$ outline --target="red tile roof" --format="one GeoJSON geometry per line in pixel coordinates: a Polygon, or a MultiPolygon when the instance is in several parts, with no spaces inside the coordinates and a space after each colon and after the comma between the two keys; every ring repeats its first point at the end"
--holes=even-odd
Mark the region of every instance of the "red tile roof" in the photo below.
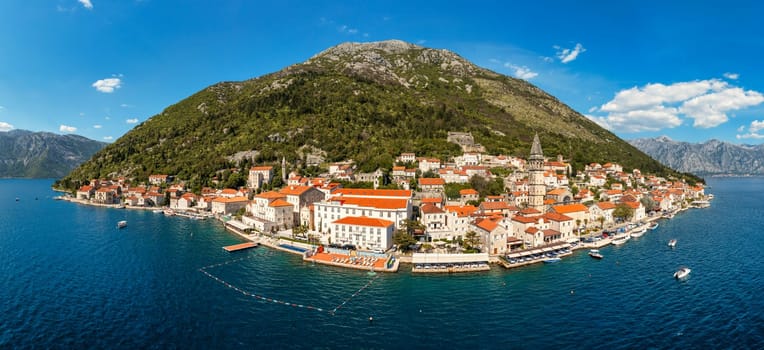
{"type": "Polygon", "coordinates": [[[334,197],[331,201],[338,201],[342,203],[342,205],[356,205],[362,207],[368,207],[382,209],[402,209],[407,208],[408,200],[404,199],[384,198],[374,198],[352,197],[334,197]]]}
{"type": "Polygon", "coordinates": [[[377,189],[378,190],[370,189],[359,189],[341,188],[337,190],[336,189],[335,194],[347,195],[360,196],[378,196],[401,197],[411,197],[412,192],[409,190],[399,190],[377,189]]]}
{"type": "Polygon", "coordinates": [[[536,217],[531,217],[516,215],[512,217],[512,221],[516,221],[520,223],[527,224],[538,222],[536,217]]]}
{"type": "Polygon", "coordinates": [[[420,178],[418,181],[419,185],[426,186],[446,185],[445,184],[445,180],[442,178],[420,178]]]}
{"type": "Polygon", "coordinates": [[[576,203],[577,204],[572,204],[553,206],[552,209],[556,212],[561,214],[565,214],[579,212],[586,212],[588,209],[585,205],[576,203]]]}
{"type": "Polygon", "coordinates": [[[428,203],[420,207],[420,211],[425,214],[436,214],[445,213],[445,211],[438,207],[432,204],[428,203]]]}
{"type": "Polygon", "coordinates": [[[279,192],[279,193],[287,195],[301,195],[312,188],[313,187],[307,186],[287,186],[289,187],[282,188],[279,192]]]}
{"type": "Polygon", "coordinates": [[[613,209],[616,207],[615,203],[611,202],[599,202],[596,204],[600,209],[604,210],[608,210],[613,209]]]}
{"type": "Polygon", "coordinates": [[[498,222],[489,219],[485,219],[483,220],[479,220],[475,225],[489,232],[491,232],[494,230],[498,227],[498,222]]]}
{"type": "Polygon", "coordinates": [[[270,207],[281,207],[292,206],[292,204],[282,199],[276,199],[269,204],[270,207]]]}
{"type": "Polygon", "coordinates": [[[567,221],[572,221],[573,219],[565,215],[557,213],[551,212],[549,212],[545,214],[542,216],[547,220],[560,222],[567,221]]]}
{"type": "Polygon", "coordinates": [[[244,202],[248,202],[248,199],[245,197],[238,197],[228,198],[222,197],[218,197],[214,199],[213,198],[212,202],[227,203],[244,202]]]}
{"type": "Polygon", "coordinates": [[[476,210],[477,212],[477,207],[470,205],[466,205],[468,206],[447,206],[446,205],[445,210],[449,212],[453,212],[457,214],[457,216],[462,217],[468,216],[472,215],[476,210]]]}
{"type": "Polygon", "coordinates": [[[267,191],[269,192],[264,192],[257,195],[256,196],[257,198],[272,199],[285,198],[284,194],[273,191],[267,191]]]}
{"type": "Polygon", "coordinates": [[[360,226],[383,227],[385,228],[395,224],[391,221],[382,219],[365,217],[354,217],[346,217],[332,222],[336,224],[355,225],[360,226]]]}

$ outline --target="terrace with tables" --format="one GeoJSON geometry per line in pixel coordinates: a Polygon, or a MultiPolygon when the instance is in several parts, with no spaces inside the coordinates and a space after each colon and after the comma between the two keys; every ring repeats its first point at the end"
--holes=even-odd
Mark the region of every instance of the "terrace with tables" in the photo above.
{"type": "Polygon", "coordinates": [[[505,268],[513,268],[541,262],[554,257],[564,257],[572,254],[572,250],[570,244],[566,243],[560,243],[556,244],[532,248],[513,252],[502,257],[499,261],[505,268]]]}

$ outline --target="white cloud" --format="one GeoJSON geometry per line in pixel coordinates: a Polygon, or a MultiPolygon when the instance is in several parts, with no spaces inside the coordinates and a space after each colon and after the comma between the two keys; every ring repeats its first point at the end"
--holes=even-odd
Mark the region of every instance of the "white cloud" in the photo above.
{"type": "Polygon", "coordinates": [[[709,91],[720,91],[727,87],[728,83],[715,79],[709,80],[677,83],[670,85],[666,85],[658,83],[648,84],[641,88],[635,87],[618,92],[614,99],[603,105],[600,109],[605,112],[620,112],[643,108],[668,103],[673,103],[686,100],[703,94],[709,91]]]}
{"type": "Polygon", "coordinates": [[[359,31],[358,29],[349,27],[350,26],[344,25],[342,25],[337,28],[337,30],[341,33],[346,33],[352,35],[354,35],[358,33],[359,31]]]}
{"type": "Polygon", "coordinates": [[[133,119],[128,119],[127,118],[126,123],[130,124],[134,124],[138,123],[138,119],[136,118],[131,118],[133,119]]]}
{"type": "Polygon", "coordinates": [[[113,140],[113,137],[111,136],[106,136],[102,138],[107,141],[112,140],[113,140]]]}
{"type": "Polygon", "coordinates": [[[526,66],[520,66],[509,63],[505,63],[504,66],[508,68],[512,69],[513,73],[512,74],[516,77],[521,79],[528,80],[538,76],[538,73],[534,72],[526,66]]]}
{"type": "Polygon", "coordinates": [[[96,124],[97,125],[93,125],[93,128],[97,129],[101,129],[102,127],[102,125],[96,124]]]}
{"type": "Polygon", "coordinates": [[[722,124],[728,121],[727,112],[742,109],[760,104],[764,101],[764,95],[755,91],[745,91],[741,88],[737,87],[731,87],[721,91],[709,93],[704,95],[698,96],[684,102],[680,109],[680,112],[695,120],[692,126],[704,128],[711,128],[722,124]]]}
{"type": "Polygon", "coordinates": [[[554,61],[555,60],[551,57],[545,56],[541,56],[541,60],[545,62],[550,63],[554,61]]]}
{"type": "Polygon", "coordinates": [[[746,127],[745,125],[742,125],[737,128],[737,132],[739,132],[739,133],[744,131],[746,127]]]}
{"type": "Polygon", "coordinates": [[[762,121],[754,120],[753,122],[752,120],[749,130],[751,132],[757,132],[764,129],[764,121],[762,121]]]}
{"type": "Polygon", "coordinates": [[[112,93],[116,89],[120,88],[122,83],[121,79],[117,78],[107,78],[98,80],[91,85],[99,91],[105,93],[112,93]]]}
{"type": "Polygon", "coordinates": [[[77,131],[77,129],[76,127],[64,125],[60,125],[59,130],[60,132],[69,133],[73,133],[77,131]]]}
{"type": "Polygon", "coordinates": [[[723,74],[724,77],[731,80],[736,80],[739,78],[739,74],[737,73],[735,73],[727,72],[723,74]]]}
{"type": "Polygon", "coordinates": [[[125,108],[130,108],[134,106],[127,104],[125,104],[124,103],[120,105],[120,107],[125,108]]]}
{"type": "Polygon", "coordinates": [[[0,111],[4,109],[5,109],[5,107],[1,105],[0,106],[0,111]]]}
{"type": "Polygon", "coordinates": [[[578,42],[573,49],[561,48],[563,47],[555,46],[553,47],[559,51],[556,52],[556,56],[563,64],[573,61],[577,58],[579,54],[584,52],[587,50],[578,42]]]}
{"type": "Polygon", "coordinates": [[[625,112],[611,113],[605,117],[586,116],[601,126],[610,130],[617,130],[622,132],[633,133],[647,131],[658,131],[665,128],[673,128],[682,124],[682,120],[679,117],[676,108],[669,108],[662,106],[656,106],[651,109],[634,110],[625,112]]]}
{"type": "MultiPolygon", "coordinates": [[[[693,126],[700,128],[712,128],[728,121],[728,112],[742,109],[764,103],[764,94],[750,90],[746,91],[719,79],[711,79],[686,82],[680,82],[669,85],[654,83],[619,91],[612,100],[602,105],[598,110],[607,114],[606,116],[592,116],[591,119],[609,129],[627,132],[656,131],[665,128],[671,128],[681,125],[684,118],[693,119],[693,126]]],[[[592,114],[595,110],[589,110],[592,114]]]]}
{"type": "Polygon", "coordinates": [[[736,135],[736,138],[739,139],[764,139],[764,135],[763,135],[756,133],[750,132],[752,133],[749,133],[741,135],[740,134],[736,135]]]}
{"type": "Polygon", "coordinates": [[[78,0],[78,2],[82,4],[84,8],[89,9],[89,10],[93,8],[93,6],[90,0],[78,0]]]}
{"type": "Polygon", "coordinates": [[[0,122],[0,132],[6,132],[11,130],[14,129],[13,125],[10,124],[6,122],[0,122]]]}

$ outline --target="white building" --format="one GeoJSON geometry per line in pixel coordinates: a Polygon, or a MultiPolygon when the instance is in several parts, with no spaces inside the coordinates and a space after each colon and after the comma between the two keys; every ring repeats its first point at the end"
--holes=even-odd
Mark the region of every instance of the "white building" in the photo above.
{"type": "Polygon", "coordinates": [[[250,168],[248,176],[248,187],[252,189],[259,189],[265,184],[270,182],[274,175],[273,168],[272,166],[259,166],[250,168]]]}
{"type": "Polygon", "coordinates": [[[391,247],[393,234],[395,227],[394,222],[387,220],[362,216],[358,217],[354,216],[349,216],[331,222],[331,231],[330,238],[332,243],[345,244],[352,244],[361,249],[378,249],[385,250],[391,247]]]}
{"type": "Polygon", "coordinates": [[[219,197],[212,200],[211,210],[213,214],[219,214],[223,215],[230,214],[234,213],[241,209],[246,207],[249,201],[246,197],[241,197],[229,198],[219,197]]]}
{"type": "Polygon", "coordinates": [[[314,221],[315,229],[323,233],[329,233],[332,222],[346,217],[355,216],[362,216],[393,221],[396,229],[401,227],[404,221],[412,217],[411,191],[405,190],[382,190],[360,189],[337,189],[329,200],[314,203],[314,221]]]}

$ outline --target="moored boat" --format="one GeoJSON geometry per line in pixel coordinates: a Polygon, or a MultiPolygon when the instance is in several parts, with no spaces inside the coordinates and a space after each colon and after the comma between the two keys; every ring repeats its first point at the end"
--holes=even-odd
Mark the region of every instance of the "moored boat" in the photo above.
{"type": "Polygon", "coordinates": [[[123,228],[127,226],[127,221],[123,220],[117,223],[117,228],[123,228]]]}
{"type": "Polygon", "coordinates": [[[674,276],[675,279],[683,279],[687,277],[690,274],[691,270],[690,268],[686,267],[682,267],[676,271],[673,276],[674,276]]]}
{"type": "Polygon", "coordinates": [[[621,245],[627,242],[630,238],[630,234],[622,234],[620,235],[614,236],[611,241],[611,244],[614,245],[621,245]]]}
{"type": "Polygon", "coordinates": [[[631,237],[636,237],[636,238],[640,237],[646,233],[647,227],[645,226],[640,226],[631,231],[630,236],[631,237]]]}
{"type": "Polygon", "coordinates": [[[598,249],[591,249],[588,254],[591,257],[597,259],[602,259],[603,257],[603,256],[599,251],[598,249]]]}
{"type": "Polygon", "coordinates": [[[648,227],[649,230],[655,230],[659,225],[660,224],[656,222],[652,222],[648,227]]]}
{"type": "Polygon", "coordinates": [[[674,248],[677,242],[677,240],[676,239],[672,239],[668,242],[668,246],[672,248],[674,248]]]}
{"type": "Polygon", "coordinates": [[[542,261],[547,264],[556,263],[562,260],[561,259],[561,258],[555,255],[555,256],[548,258],[544,260],[542,261]]]}
{"type": "Polygon", "coordinates": [[[691,206],[695,207],[696,208],[706,208],[710,206],[710,202],[705,200],[697,200],[692,202],[691,201],[691,206]]]}

